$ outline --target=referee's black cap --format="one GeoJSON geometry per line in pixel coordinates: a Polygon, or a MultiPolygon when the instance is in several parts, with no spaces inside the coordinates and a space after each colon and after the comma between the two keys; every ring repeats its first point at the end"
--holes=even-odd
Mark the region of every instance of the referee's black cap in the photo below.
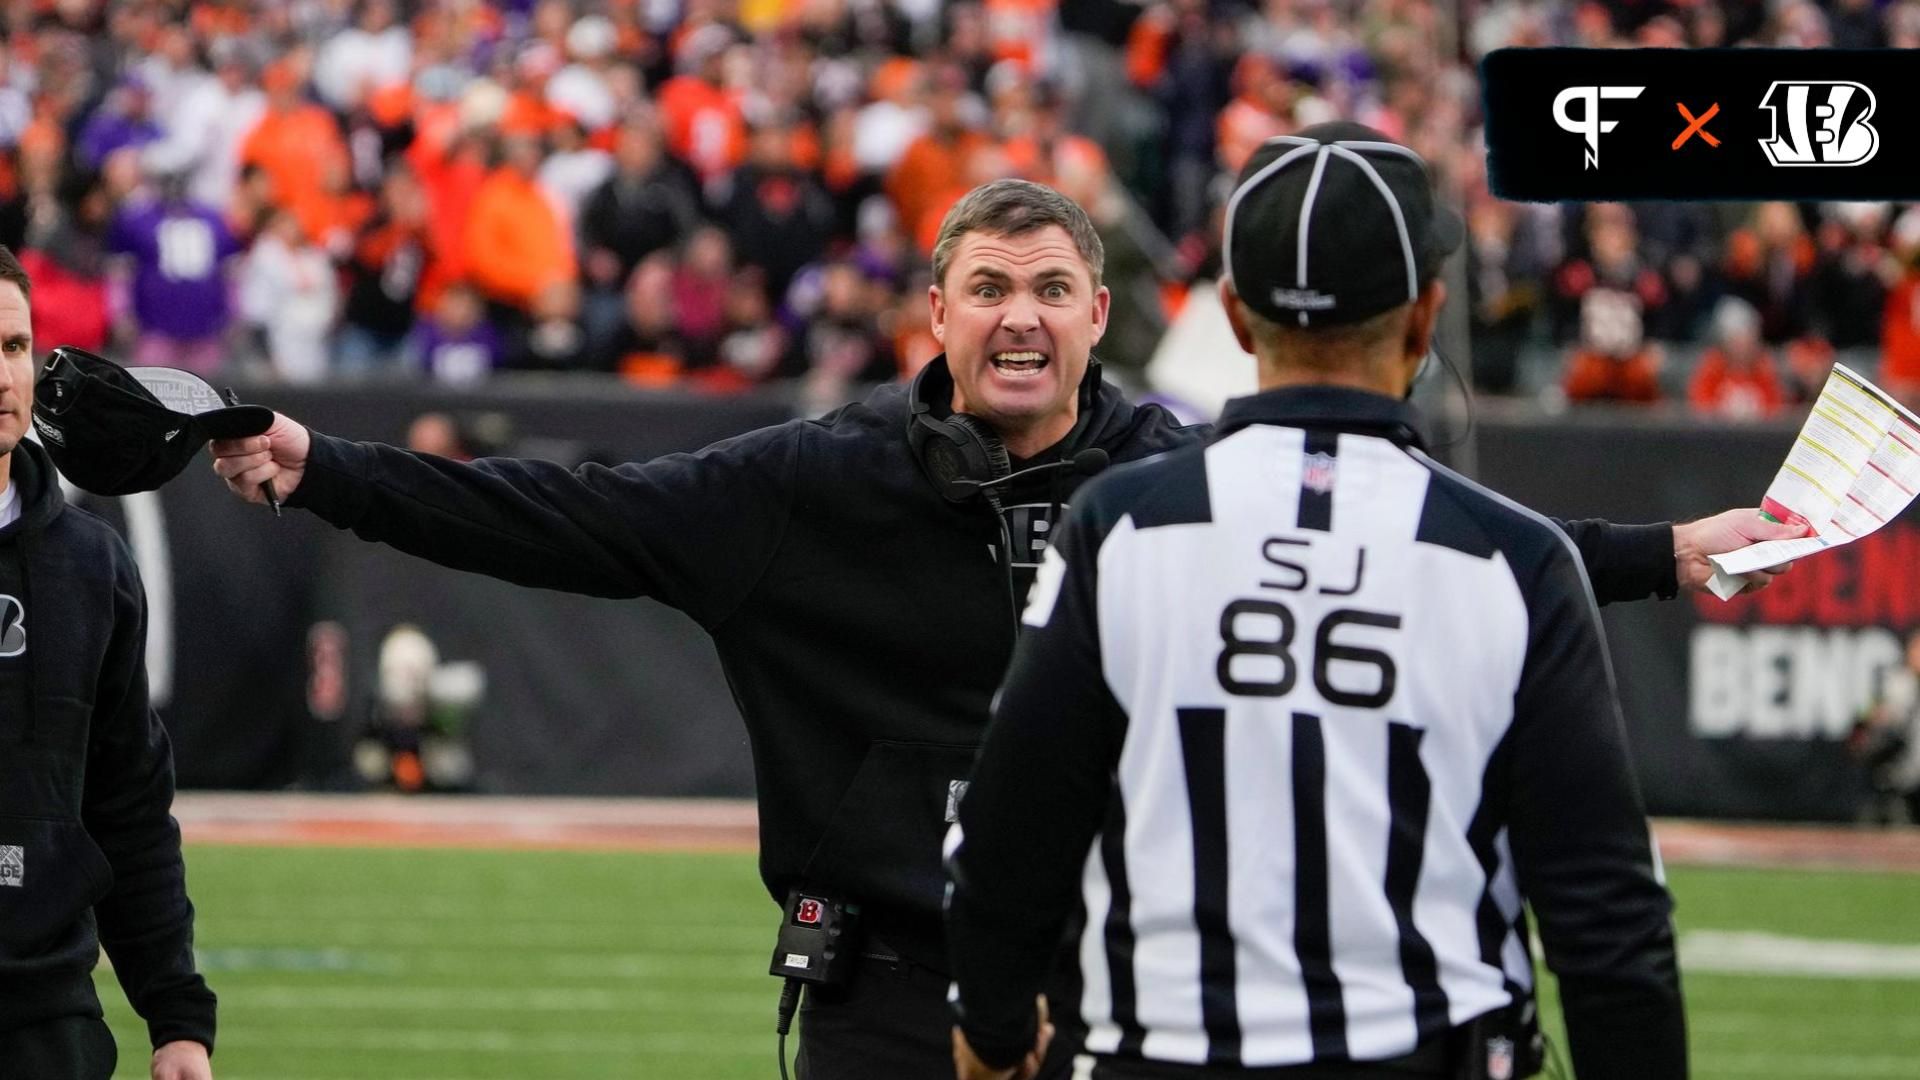
{"type": "Polygon", "coordinates": [[[1264,142],[1243,168],[1227,205],[1223,259],[1239,297],[1256,312],[1282,325],[1310,327],[1355,323],[1412,301],[1465,236],[1461,216],[1439,203],[1425,162],[1418,154],[1366,125],[1341,121],[1321,124],[1264,142]]]}
{"type": "Polygon", "coordinates": [[[35,384],[34,423],[41,442],[61,474],[81,489],[100,495],[121,495],[157,489],[182,471],[208,439],[240,438],[264,433],[273,423],[273,411],[258,405],[231,405],[199,376],[172,368],[146,367],[129,369],[83,350],[65,346],[54,349],[35,384]]]}

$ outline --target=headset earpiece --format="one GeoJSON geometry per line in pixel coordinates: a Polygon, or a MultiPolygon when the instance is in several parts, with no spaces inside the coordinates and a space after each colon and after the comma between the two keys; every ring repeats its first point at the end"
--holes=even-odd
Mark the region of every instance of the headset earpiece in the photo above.
{"type": "Polygon", "coordinates": [[[1007,476],[1011,471],[1010,455],[1001,439],[985,422],[967,414],[955,413],[943,419],[933,415],[927,394],[938,389],[925,383],[933,364],[917,375],[910,389],[910,416],[907,435],[911,450],[926,475],[943,497],[958,504],[981,496],[980,485],[1007,476]]]}
{"type": "Polygon", "coordinates": [[[952,502],[963,502],[981,495],[980,483],[1001,479],[1011,473],[1009,453],[1000,438],[983,422],[972,416],[955,413],[943,421],[925,415],[917,420],[928,432],[921,449],[921,463],[943,496],[952,502]]]}

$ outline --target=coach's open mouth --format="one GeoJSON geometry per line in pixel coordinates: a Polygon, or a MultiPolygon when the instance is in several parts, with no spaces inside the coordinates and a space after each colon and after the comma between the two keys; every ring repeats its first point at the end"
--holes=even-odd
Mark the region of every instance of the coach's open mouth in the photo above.
{"type": "Polygon", "coordinates": [[[1050,358],[1042,352],[1031,350],[1023,351],[1006,351],[995,353],[991,360],[996,371],[1010,377],[1029,377],[1037,374],[1049,364],[1050,358]]]}

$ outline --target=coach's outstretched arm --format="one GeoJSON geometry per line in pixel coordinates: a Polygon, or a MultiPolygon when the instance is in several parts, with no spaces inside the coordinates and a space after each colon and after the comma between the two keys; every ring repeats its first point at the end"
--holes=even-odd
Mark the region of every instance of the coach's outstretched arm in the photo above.
{"type": "Polygon", "coordinates": [[[262,436],[213,442],[214,469],[240,497],[259,503],[268,480],[286,505],[307,509],[335,526],[446,566],[525,585],[614,598],[649,596],[677,607],[710,629],[731,614],[755,585],[783,536],[799,453],[796,441],[775,427],[728,439],[693,454],[677,454],[612,468],[592,463],[573,469],[542,461],[498,457],[463,463],[376,443],[355,442],[324,435],[276,413],[274,424],[262,436]]]}
{"type": "MultiPolygon", "coordinates": [[[[1738,550],[1760,542],[1800,538],[1812,532],[1805,526],[1776,522],[1764,516],[1759,508],[1740,508],[1699,520],[1673,525],[1676,575],[1681,589],[1703,592],[1714,572],[1709,556],[1738,550]]],[[[1791,562],[1753,573],[1744,592],[1752,592],[1765,587],[1778,575],[1793,566],[1791,562]]]]}
{"type": "MultiPolygon", "coordinates": [[[[1759,508],[1741,508],[1691,522],[1621,525],[1600,519],[1552,520],[1577,546],[1599,604],[1637,601],[1654,596],[1669,600],[1682,591],[1703,591],[1713,571],[1707,557],[1766,541],[1796,538],[1805,535],[1804,527],[1775,523],[1761,516],[1759,508]]],[[[1792,565],[1788,563],[1753,574],[1746,589],[1748,593],[1763,588],[1792,565]]]]}

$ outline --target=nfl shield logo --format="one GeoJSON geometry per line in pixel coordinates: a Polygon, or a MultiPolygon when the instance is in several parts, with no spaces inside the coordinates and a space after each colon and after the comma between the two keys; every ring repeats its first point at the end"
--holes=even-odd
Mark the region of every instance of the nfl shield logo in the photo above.
{"type": "Polygon", "coordinates": [[[1302,483],[1305,488],[1323,494],[1331,493],[1335,482],[1337,463],[1333,455],[1323,452],[1316,452],[1305,456],[1302,483]]]}
{"type": "Polygon", "coordinates": [[[1512,1080],[1514,1069],[1514,1045],[1510,1039],[1498,1037],[1487,1040],[1487,1075],[1490,1080],[1512,1080]]]}

